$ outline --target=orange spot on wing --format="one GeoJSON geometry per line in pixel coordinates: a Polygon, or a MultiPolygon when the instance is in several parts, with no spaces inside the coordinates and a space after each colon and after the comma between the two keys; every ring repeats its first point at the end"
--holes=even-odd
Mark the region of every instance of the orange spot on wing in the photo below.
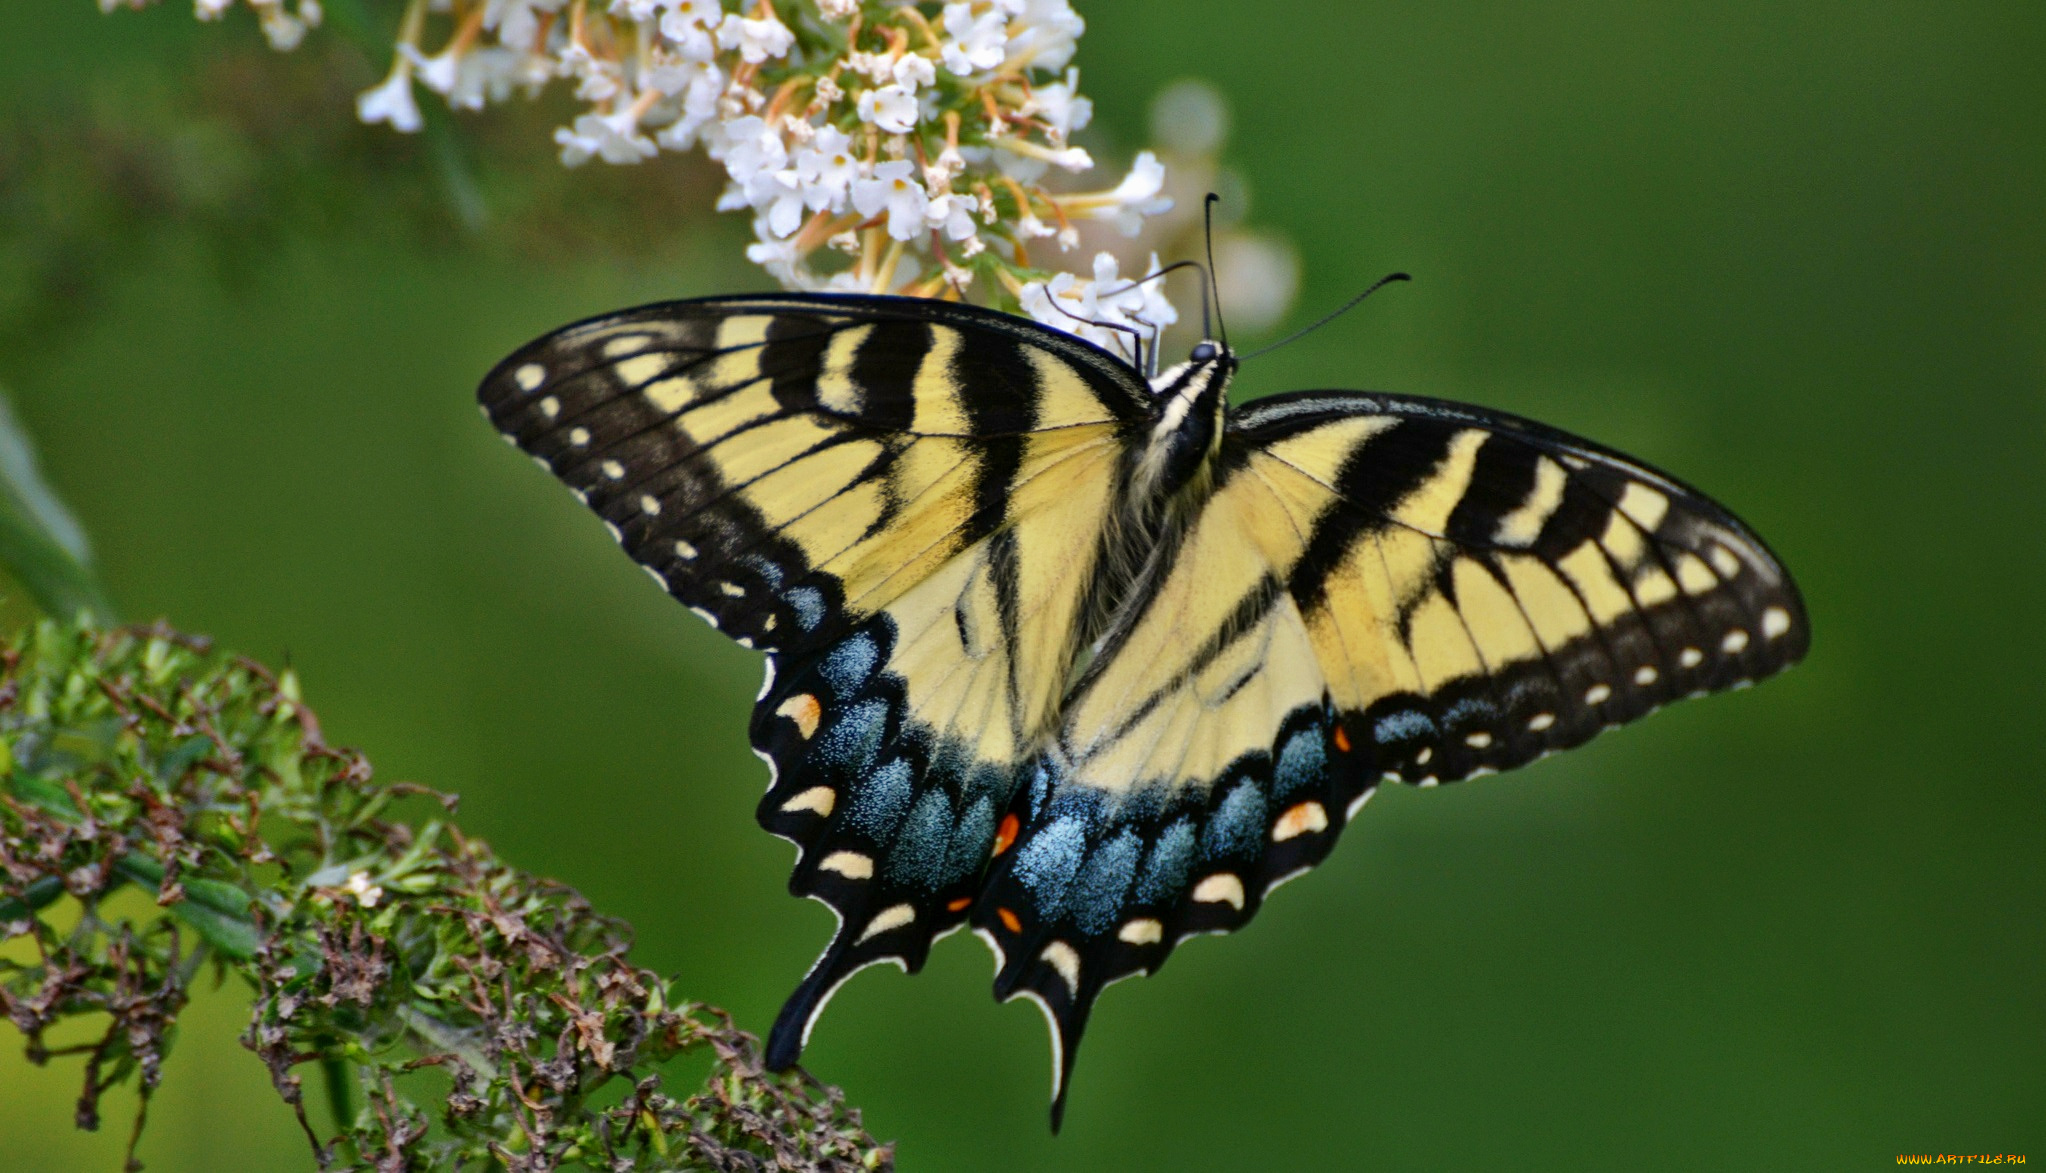
{"type": "Polygon", "coordinates": [[[948,911],[953,912],[957,912],[962,911],[971,905],[973,897],[961,897],[948,902],[947,907],[948,911]]]}
{"type": "Polygon", "coordinates": [[[1016,839],[1020,826],[1019,818],[1013,813],[1004,816],[998,828],[993,855],[998,856],[1006,852],[1016,839]]]}
{"type": "Polygon", "coordinates": [[[1346,732],[1339,723],[1334,729],[1333,741],[1338,751],[1344,753],[1350,752],[1351,744],[1346,732]]]}
{"type": "Polygon", "coordinates": [[[1007,908],[997,908],[997,915],[1003,925],[1012,933],[1020,934],[1022,926],[1020,920],[1014,912],[1007,908]]]}
{"type": "Polygon", "coordinates": [[[810,694],[798,694],[784,701],[776,710],[777,714],[789,718],[794,721],[802,738],[807,740],[814,735],[822,716],[821,706],[816,697],[810,694]]]}

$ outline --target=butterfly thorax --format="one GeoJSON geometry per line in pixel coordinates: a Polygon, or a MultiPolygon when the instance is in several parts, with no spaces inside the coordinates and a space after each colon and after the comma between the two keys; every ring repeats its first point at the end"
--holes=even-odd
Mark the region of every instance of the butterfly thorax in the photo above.
{"type": "Polygon", "coordinates": [[[1195,348],[1194,357],[1163,372],[1150,382],[1155,412],[1144,445],[1138,453],[1129,488],[1130,502],[1138,513],[1154,513],[1191,488],[1199,496],[1207,468],[1220,446],[1226,389],[1237,363],[1232,353],[1217,344],[1205,342],[1195,348]]]}
{"type": "Polygon", "coordinates": [[[1212,467],[1221,444],[1226,388],[1236,364],[1233,355],[1216,343],[1202,343],[1190,358],[1150,379],[1151,417],[1130,447],[1120,502],[1103,537],[1094,575],[1074,629],[1074,658],[1068,674],[1069,685],[1083,679],[1096,651],[1117,627],[1137,617],[1126,605],[1145,596],[1144,582],[1170,566],[1168,554],[1213,489],[1212,467]]]}

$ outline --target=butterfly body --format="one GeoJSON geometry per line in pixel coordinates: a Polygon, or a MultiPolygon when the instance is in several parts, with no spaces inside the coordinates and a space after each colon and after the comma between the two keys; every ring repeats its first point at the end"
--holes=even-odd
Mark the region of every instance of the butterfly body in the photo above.
{"type": "Polygon", "coordinates": [[[841,918],[833,940],[786,1005],[768,1041],[771,1066],[792,1064],[829,995],[858,969],[887,960],[914,972],[939,936],[970,925],[997,953],[996,996],[1034,999],[1053,1024],[1056,1122],[1075,1045],[1101,988],[1156,969],[1186,936],[1240,928],[1271,889],[1323,859],[1344,825],[1384,780],[1428,785],[1519,766],[1681,697],[1751,682],[1799,659],[1809,638],[1797,590],[1760,541],[1709,499],[1640,463],[1529,421],[1438,400],[1344,392],[1298,392],[1228,408],[1235,357],[1212,341],[1150,382],[1113,355],[1051,329],[989,311],[921,300],[813,295],[680,301],[590,320],[544,337],[500,364],[479,393],[494,425],[575,490],[667,591],[769,661],[749,734],[774,776],[758,810],[762,826],[800,846],[790,890],[822,900],[841,918]]]}

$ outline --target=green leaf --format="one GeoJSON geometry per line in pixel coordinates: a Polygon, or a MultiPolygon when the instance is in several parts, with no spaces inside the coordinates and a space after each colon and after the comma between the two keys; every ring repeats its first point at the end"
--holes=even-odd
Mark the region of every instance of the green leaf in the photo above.
{"type": "Polygon", "coordinates": [[[82,529],[41,476],[33,448],[5,395],[0,391],[0,563],[45,612],[60,619],[76,619],[81,613],[106,621],[114,620],[114,612],[90,565],[90,552],[82,529]]]}
{"type": "MultiPolygon", "coordinates": [[[[222,953],[236,960],[245,960],[254,956],[262,941],[261,935],[248,913],[251,901],[247,892],[231,884],[194,878],[180,880],[186,899],[170,905],[170,911],[200,934],[202,938],[222,953]]],[[[145,887],[160,888],[165,874],[164,866],[147,857],[132,852],[115,862],[115,874],[145,887]]]]}
{"type": "Polygon", "coordinates": [[[21,920],[54,902],[64,891],[62,880],[56,876],[43,876],[30,883],[23,893],[24,899],[0,898],[0,923],[21,920]]]}

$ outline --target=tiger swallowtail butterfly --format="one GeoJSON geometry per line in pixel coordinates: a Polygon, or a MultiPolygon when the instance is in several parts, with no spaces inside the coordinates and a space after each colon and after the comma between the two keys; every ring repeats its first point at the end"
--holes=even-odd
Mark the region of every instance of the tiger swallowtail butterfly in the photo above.
{"type": "Polygon", "coordinates": [[[783,1008],[767,1043],[771,1068],[792,1066],[828,997],[856,971],[885,960],[918,971],[936,938],[968,924],[995,950],[997,998],[1033,998],[1051,1021],[1056,1129],[1078,1040],[1105,985],[1159,967],[1183,939],[1242,927],[1274,887],[1316,865],[1382,781],[1429,786],[1517,767],[1682,698],[1744,685],[1793,665],[1809,646],[1805,609],[1783,566],[1739,520],[1683,483],[1610,450],[1506,413],[1425,398],[1339,391],[1294,392],[1231,408],[1223,396],[1238,359],[1215,340],[1154,378],[1080,338],[995,311],[925,299],[787,294],[678,301],[607,315],[541,337],[498,365],[479,390],[492,426],[570,487],[662,588],[740,644],[765,651],[767,674],[749,733],[772,778],[757,819],[800,849],[789,887],[834,909],[837,933],[783,1008]]]}

